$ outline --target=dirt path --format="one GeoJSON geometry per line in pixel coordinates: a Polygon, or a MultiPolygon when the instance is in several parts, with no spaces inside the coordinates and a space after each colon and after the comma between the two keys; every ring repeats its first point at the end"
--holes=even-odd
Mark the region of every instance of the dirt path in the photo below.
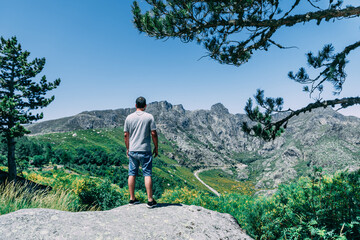
{"type": "MultiPolygon", "coordinates": [[[[197,175],[201,172],[216,169],[223,169],[223,170],[228,168],[235,167],[232,165],[225,165],[227,166],[215,167],[211,167],[197,170],[194,172],[194,176],[206,187],[216,195],[219,197],[220,197],[220,193],[218,192],[214,189],[208,185],[202,180],[201,181],[200,177],[197,175]]],[[[239,163],[241,164],[237,164],[236,167],[240,169],[244,168],[248,165],[243,164],[239,163]]]]}
{"type": "Polygon", "coordinates": [[[214,189],[208,185],[203,181],[199,178],[198,174],[203,171],[207,171],[212,169],[206,168],[208,169],[201,169],[194,172],[194,176],[206,187],[216,195],[219,197],[220,197],[220,193],[218,192],[214,189]]]}

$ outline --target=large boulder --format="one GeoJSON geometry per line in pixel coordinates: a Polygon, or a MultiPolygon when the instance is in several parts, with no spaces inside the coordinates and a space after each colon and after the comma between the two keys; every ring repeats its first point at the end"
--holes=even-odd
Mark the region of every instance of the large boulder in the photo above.
{"type": "Polygon", "coordinates": [[[2,240],[28,239],[84,239],[88,240],[93,239],[232,239],[236,239],[247,240],[252,238],[245,234],[236,221],[231,215],[208,210],[201,207],[176,204],[161,204],[157,207],[149,210],[144,203],[133,206],[123,206],[107,211],[79,212],[68,212],[49,209],[24,209],[11,213],[0,216],[0,235],[2,240]]]}

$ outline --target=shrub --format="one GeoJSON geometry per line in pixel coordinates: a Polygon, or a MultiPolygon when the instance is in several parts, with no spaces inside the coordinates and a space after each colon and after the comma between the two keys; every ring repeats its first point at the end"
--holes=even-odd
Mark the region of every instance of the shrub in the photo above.
{"type": "Polygon", "coordinates": [[[89,207],[98,207],[102,210],[106,210],[114,208],[123,205],[127,202],[122,192],[117,191],[116,189],[111,186],[111,181],[107,180],[99,184],[92,180],[87,180],[80,191],[78,195],[81,203],[86,205],[89,207]]]}
{"type": "Polygon", "coordinates": [[[191,190],[186,187],[182,188],[177,187],[173,190],[166,190],[159,201],[163,202],[172,203],[180,203],[190,205],[196,205],[204,207],[208,209],[233,215],[238,221],[241,226],[246,229],[247,224],[248,223],[244,221],[245,217],[245,212],[250,210],[253,206],[254,198],[250,196],[237,193],[223,194],[219,197],[216,197],[208,193],[200,192],[196,190],[191,190]]]}
{"type": "Polygon", "coordinates": [[[247,225],[247,230],[257,239],[360,239],[360,171],[351,173],[345,172],[340,172],[331,177],[322,174],[321,170],[316,169],[312,176],[300,178],[298,182],[286,185],[281,185],[275,195],[268,199],[257,199],[252,207],[245,213],[247,225]]]}
{"type": "Polygon", "coordinates": [[[32,159],[32,163],[31,161],[32,165],[34,165],[36,167],[40,167],[48,163],[49,162],[44,156],[40,155],[35,155],[32,159]]]}
{"type": "Polygon", "coordinates": [[[5,155],[1,155],[0,153],[0,165],[7,165],[7,157],[5,155]]]}
{"type": "Polygon", "coordinates": [[[332,177],[322,174],[321,170],[315,169],[314,175],[307,177],[302,177],[297,182],[290,184],[284,184],[280,186],[276,194],[269,198],[259,197],[253,197],[237,193],[223,194],[219,198],[208,194],[186,188],[177,188],[173,190],[166,190],[159,201],[173,203],[180,203],[198,205],[215,211],[224,212],[231,214],[237,219],[242,228],[246,230],[248,234],[257,239],[356,239],[360,239],[360,170],[352,173],[344,172],[338,172],[332,177]]]}

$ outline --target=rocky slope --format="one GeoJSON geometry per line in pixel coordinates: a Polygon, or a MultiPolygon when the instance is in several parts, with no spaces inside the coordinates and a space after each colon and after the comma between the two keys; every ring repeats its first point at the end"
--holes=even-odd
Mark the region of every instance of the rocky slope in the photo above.
{"type": "Polygon", "coordinates": [[[167,239],[212,239],[251,240],[252,238],[245,234],[240,227],[237,222],[231,215],[212,211],[196,206],[160,204],[157,208],[149,209],[143,204],[132,206],[122,206],[108,211],[96,212],[82,212],[76,213],[47,209],[24,209],[8,214],[0,216],[0,227],[1,239],[5,240],[22,239],[80,239],[167,239]]]}
{"type": "MultiPolygon", "coordinates": [[[[167,153],[169,157],[177,160],[180,164],[195,167],[225,166],[234,165],[232,171],[241,180],[249,179],[255,181],[258,188],[267,188],[276,187],[279,183],[288,181],[310,172],[314,166],[320,166],[330,173],[342,169],[355,169],[360,167],[360,119],[355,117],[346,117],[336,112],[330,108],[317,110],[310,113],[300,115],[289,122],[287,130],[284,135],[272,142],[266,142],[244,135],[241,129],[241,123],[248,120],[245,114],[230,114],[226,108],[220,103],[213,105],[210,110],[203,110],[189,111],[184,109],[182,105],[173,105],[165,101],[148,104],[147,111],[154,115],[159,131],[173,144],[174,152],[167,153]],[[237,167],[240,162],[248,166],[237,167]]],[[[122,127],[126,116],[135,110],[129,108],[124,109],[84,112],[71,117],[38,123],[28,126],[33,134],[41,134],[51,132],[62,132],[83,129],[114,127],[122,127]]]]}

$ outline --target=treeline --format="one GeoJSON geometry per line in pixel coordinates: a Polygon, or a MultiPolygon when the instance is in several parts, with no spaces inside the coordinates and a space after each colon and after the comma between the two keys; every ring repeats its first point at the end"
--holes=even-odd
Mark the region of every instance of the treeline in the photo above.
{"type": "MultiPolygon", "coordinates": [[[[17,143],[16,154],[15,154],[17,163],[20,171],[24,170],[31,166],[40,167],[50,163],[64,165],[76,165],[85,166],[85,168],[89,170],[101,166],[108,166],[112,165],[116,166],[120,166],[127,163],[126,153],[123,148],[119,147],[119,151],[112,153],[108,153],[100,147],[95,146],[85,147],[79,147],[72,151],[60,148],[54,149],[53,148],[50,143],[44,143],[35,141],[25,137],[18,139],[17,143]]],[[[6,156],[7,152],[5,144],[2,142],[1,149],[0,163],[6,165],[6,156]]]]}

